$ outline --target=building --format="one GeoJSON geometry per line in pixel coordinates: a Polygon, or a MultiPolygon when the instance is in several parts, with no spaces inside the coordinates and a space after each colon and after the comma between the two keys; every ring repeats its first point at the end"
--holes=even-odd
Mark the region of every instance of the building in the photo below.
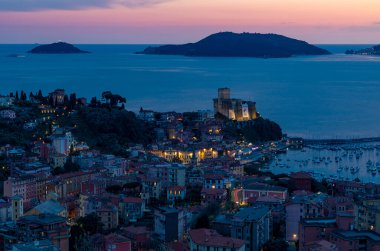
{"type": "Polygon", "coordinates": [[[8,109],[3,109],[5,110],[0,110],[0,117],[4,119],[15,119],[16,117],[16,112],[12,110],[8,109]]]}
{"type": "Polygon", "coordinates": [[[177,240],[182,240],[183,235],[185,230],[184,228],[185,222],[185,215],[183,211],[179,209],[167,207],[161,207],[154,210],[154,232],[157,237],[162,241],[167,242],[171,242],[177,240]]]}
{"type": "Polygon", "coordinates": [[[297,238],[299,239],[299,251],[307,251],[306,247],[309,243],[319,241],[324,239],[329,240],[332,231],[337,229],[336,219],[326,218],[319,218],[315,219],[304,219],[300,222],[299,233],[297,238]]]}
{"type": "Polygon", "coordinates": [[[62,89],[57,89],[53,92],[49,93],[49,100],[51,100],[53,105],[55,106],[58,105],[62,105],[64,102],[65,91],[62,89]]]}
{"type": "Polygon", "coordinates": [[[380,235],[380,199],[369,199],[367,200],[363,200],[362,202],[358,202],[354,205],[355,225],[355,229],[362,231],[363,230],[371,230],[376,232],[380,235]]]}
{"type": "Polygon", "coordinates": [[[185,199],[186,191],[186,187],[182,186],[171,186],[167,188],[167,199],[168,201],[183,200],[185,199]]]}
{"type": "Polygon", "coordinates": [[[151,110],[145,110],[141,107],[139,112],[137,116],[138,118],[147,122],[154,122],[156,120],[155,117],[155,112],[151,110]]]}
{"type": "Polygon", "coordinates": [[[186,185],[185,181],[186,175],[186,167],[183,165],[176,163],[170,163],[166,164],[150,165],[147,168],[147,177],[151,179],[158,179],[162,180],[163,184],[162,182],[163,187],[172,186],[174,185],[179,186],[184,186],[186,185]]]}
{"type": "Polygon", "coordinates": [[[125,228],[123,232],[126,237],[132,241],[132,249],[135,250],[142,250],[140,249],[146,250],[149,244],[150,236],[150,231],[144,226],[134,227],[136,226],[127,226],[129,227],[125,228]]]}
{"type": "Polygon", "coordinates": [[[108,251],[131,251],[131,241],[129,240],[123,236],[113,233],[106,235],[105,238],[105,250],[108,251]]]}
{"type": "Polygon", "coordinates": [[[367,251],[375,251],[380,250],[380,235],[375,232],[371,231],[367,231],[345,230],[336,230],[331,232],[331,236],[330,241],[335,244],[338,250],[367,251]]]}
{"type": "Polygon", "coordinates": [[[67,217],[67,211],[65,207],[60,204],[57,200],[58,199],[58,195],[50,192],[47,196],[48,198],[46,201],[36,206],[24,214],[27,215],[33,215],[48,214],[52,214],[64,217],[67,217]]]}
{"type": "Polygon", "coordinates": [[[242,121],[247,121],[255,119],[259,116],[256,111],[256,103],[251,101],[244,101],[240,99],[231,99],[230,94],[230,88],[218,88],[218,98],[213,100],[214,104],[214,110],[215,114],[220,114],[227,118],[231,120],[242,121]]]}
{"type": "Polygon", "coordinates": [[[295,172],[290,175],[291,182],[293,182],[295,186],[296,190],[300,190],[311,191],[312,182],[312,178],[310,174],[306,172],[295,172]]]}
{"type": "Polygon", "coordinates": [[[7,107],[11,106],[13,104],[14,100],[14,98],[13,97],[0,95],[0,106],[7,107]]]}
{"type": "Polygon", "coordinates": [[[153,199],[160,199],[162,184],[161,180],[152,178],[143,178],[141,182],[142,188],[141,194],[141,198],[147,203],[148,203],[153,199]]]}
{"type": "Polygon", "coordinates": [[[299,228],[299,224],[301,220],[307,218],[307,219],[327,216],[327,207],[325,202],[328,197],[326,194],[320,193],[319,194],[299,195],[292,197],[290,201],[285,205],[286,213],[286,240],[295,242],[298,241],[299,228]]]}
{"type": "Polygon", "coordinates": [[[246,185],[245,184],[242,192],[243,196],[243,201],[244,203],[248,203],[250,199],[267,198],[275,198],[281,201],[281,202],[285,202],[287,200],[288,196],[288,192],[286,188],[278,186],[274,186],[263,183],[259,183],[255,182],[246,185]]]}
{"type": "Polygon", "coordinates": [[[53,244],[51,240],[46,239],[44,240],[38,240],[30,242],[27,242],[15,244],[12,245],[12,251],[26,251],[24,250],[33,251],[59,251],[60,249],[53,244]]]}
{"type": "Polygon", "coordinates": [[[336,245],[326,240],[321,240],[319,241],[311,242],[306,244],[305,246],[305,250],[308,251],[338,251],[336,245]]]}
{"type": "Polygon", "coordinates": [[[17,195],[16,196],[12,196],[10,199],[12,207],[11,205],[12,212],[11,210],[11,217],[12,221],[16,221],[21,217],[23,216],[24,212],[23,198],[21,196],[17,195]]]}
{"type": "Polygon", "coordinates": [[[13,177],[9,177],[6,181],[3,182],[3,192],[4,196],[10,197],[17,196],[15,195],[21,196],[22,200],[22,204],[24,208],[29,208],[31,201],[36,200],[44,199],[46,195],[46,176],[25,175],[17,178],[13,177]]]}
{"type": "Polygon", "coordinates": [[[205,174],[204,177],[204,188],[209,189],[224,189],[225,187],[225,179],[223,175],[219,174],[205,174]]]}
{"type": "Polygon", "coordinates": [[[11,215],[13,210],[12,209],[12,204],[9,200],[8,198],[1,198],[0,201],[0,222],[12,221],[12,217],[11,215]]]}
{"type": "Polygon", "coordinates": [[[127,198],[122,198],[120,202],[119,203],[119,210],[120,218],[125,222],[135,222],[139,219],[143,217],[143,215],[145,208],[145,202],[143,199],[139,198],[129,197],[125,197],[127,198]]]}
{"type": "Polygon", "coordinates": [[[219,234],[214,230],[208,229],[195,229],[189,231],[189,251],[216,251],[220,250],[227,251],[242,251],[246,250],[245,248],[245,244],[244,240],[228,237],[223,236],[219,234]]]}
{"type": "Polygon", "coordinates": [[[58,194],[60,198],[65,198],[69,196],[73,196],[78,195],[81,193],[82,183],[87,182],[94,179],[93,178],[94,174],[89,172],[84,172],[80,171],[76,172],[67,173],[55,176],[53,180],[50,180],[48,184],[47,185],[47,190],[58,194]]]}
{"type": "Polygon", "coordinates": [[[261,250],[261,246],[266,242],[272,238],[272,221],[271,210],[267,207],[247,207],[242,209],[234,215],[231,222],[231,237],[243,240],[245,241],[245,249],[251,251],[257,251],[261,250]]]}
{"type": "Polygon", "coordinates": [[[202,203],[207,204],[220,203],[224,202],[227,198],[227,190],[225,189],[216,189],[218,188],[212,189],[202,188],[201,193],[202,203]]]}
{"type": "Polygon", "coordinates": [[[18,233],[17,235],[21,241],[34,241],[50,239],[56,247],[63,251],[68,251],[69,247],[70,227],[66,224],[67,218],[59,216],[50,214],[41,214],[39,215],[30,215],[21,217],[17,222],[17,229],[18,233]]]}
{"type": "Polygon", "coordinates": [[[110,203],[103,203],[96,211],[96,213],[103,225],[103,229],[108,230],[115,229],[119,224],[118,208],[114,205],[110,203]]]}
{"type": "Polygon", "coordinates": [[[67,160],[67,155],[56,152],[56,153],[51,154],[49,157],[49,163],[52,168],[60,168],[64,167],[65,164],[67,160]]]}

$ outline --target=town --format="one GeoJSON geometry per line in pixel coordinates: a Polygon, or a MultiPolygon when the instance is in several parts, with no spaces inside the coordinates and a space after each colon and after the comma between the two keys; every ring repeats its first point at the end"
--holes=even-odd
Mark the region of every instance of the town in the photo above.
{"type": "Polygon", "coordinates": [[[380,185],[355,181],[329,179],[317,180],[308,172],[296,172],[276,175],[262,167],[280,153],[292,148],[302,148],[302,139],[286,137],[278,124],[261,116],[255,102],[232,98],[230,88],[219,88],[213,103],[215,109],[185,112],[159,112],[142,108],[136,113],[126,110],[127,99],[120,95],[107,91],[89,101],[60,88],[44,96],[41,90],[30,94],[20,91],[0,96],[0,172],[2,196],[0,200],[0,250],[153,250],[198,251],[221,250],[225,251],[294,250],[307,251],[380,250],[380,185]]]}

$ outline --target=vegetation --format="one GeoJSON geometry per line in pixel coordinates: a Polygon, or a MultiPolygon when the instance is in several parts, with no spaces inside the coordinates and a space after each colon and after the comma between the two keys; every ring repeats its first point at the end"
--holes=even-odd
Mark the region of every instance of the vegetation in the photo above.
{"type": "Polygon", "coordinates": [[[103,152],[122,155],[124,148],[131,143],[136,143],[147,144],[151,142],[153,138],[153,131],[142,121],[138,120],[133,112],[130,112],[123,109],[106,107],[82,107],[74,114],[68,117],[64,117],[60,119],[59,124],[73,127],[73,133],[78,140],[86,142],[92,148],[98,149],[103,152]]]}
{"type": "Polygon", "coordinates": [[[206,228],[210,228],[210,224],[215,216],[216,215],[217,215],[220,209],[220,206],[217,204],[209,204],[206,208],[201,211],[195,219],[191,227],[193,229],[206,228]]]}
{"type": "Polygon", "coordinates": [[[71,158],[68,158],[64,166],[62,167],[58,167],[54,169],[53,169],[52,173],[53,175],[57,175],[66,173],[75,172],[80,170],[80,166],[77,164],[73,163],[71,158]]]}
{"type": "Polygon", "coordinates": [[[237,122],[233,122],[227,123],[227,126],[224,131],[228,139],[229,138],[241,140],[243,139],[252,143],[270,141],[276,141],[281,139],[283,135],[281,127],[276,123],[270,120],[259,117],[252,122],[254,123],[248,123],[241,125],[237,122]]]}
{"type": "Polygon", "coordinates": [[[265,251],[283,251],[288,249],[289,245],[285,240],[269,240],[262,246],[262,250],[265,251]]]}
{"type": "Polygon", "coordinates": [[[45,45],[41,45],[36,47],[29,51],[28,52],[28,53],[39,54],[62,54],[85,53],[89,53],[89,52],[81,50],[77,48],[70,44],[63,42],[56,42],[58,43],[54,43],[45,45]]]}
{"type": "Polygon", "coordinates": [[[84,217],[80,217],[77,221],[76,225],[72,226],[70,232],[70,237],[69,242],[70,250],[81,250],[87,246],[89,245],[86,241],[87,237],[89,236],[103,231],[103,225],[101,222],[99,217],[94,213],[93,213],[84,217]]]}
{"type": "Polygon", "coordinates": [[[245,139],[250,142],[254,142],[261,141],[259,142],[268,141],[273,141],[280,140],[282,137],[282,130],[278,124],[274,122],[267,119],[264,119],[260,117],[254,121],[254,124],[243,128],[242,133],[245,139]]]}

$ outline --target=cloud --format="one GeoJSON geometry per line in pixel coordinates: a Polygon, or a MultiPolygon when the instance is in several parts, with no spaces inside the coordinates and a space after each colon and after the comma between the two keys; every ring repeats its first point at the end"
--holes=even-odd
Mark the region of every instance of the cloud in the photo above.
{"type": "Polygon", "coordinates": [[[75,10],[95,8],[109,8],[115,6],[123,6],[131,8],[135,8],[140,7],[158,4],[163,2],[167,2],[172,0],[0,0],[0,11],[29,11],[52,10],[75,10]]]}

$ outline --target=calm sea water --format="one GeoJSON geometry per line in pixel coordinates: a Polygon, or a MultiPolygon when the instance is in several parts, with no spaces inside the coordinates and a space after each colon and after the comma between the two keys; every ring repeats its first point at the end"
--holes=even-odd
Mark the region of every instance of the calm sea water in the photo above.
{"type": "Polygon", "coordinates": [[[94,53],[75,55],[28,55],[24,52],[30,49],[35,45],[0,45],[0,94],[17,90],[36,91],[41,88],[46,93],[56,88],[62,88],[86,97],[99,96],[102,91],[109,90],[119,93],[128,99],[127,108],[136,111],[141,107],[162,111],[174,110],[179,111],[189,111],[201,109],[212,109],[212,99],[216,96],[217,88],[226,86],[232,88],[232,96],[255,100],[259,111],[263,116],[278,122],[289,135],[313,138],[346,138],[372,136],[380,136],[380,57],[350,56],[342,54],[347,49],[355,49],[368,47],[368,45],[321,45],[336,54],[327,56],[298,57],[286,59],[222,58],[197,58],[176,56],[137,55],[132,52],[143,50],[146,45],[79,45],[81,49],[88,50],[94,53]],[[15,53],[25,53],[26,58],[14,58],[6,56],[15,53]]]}

